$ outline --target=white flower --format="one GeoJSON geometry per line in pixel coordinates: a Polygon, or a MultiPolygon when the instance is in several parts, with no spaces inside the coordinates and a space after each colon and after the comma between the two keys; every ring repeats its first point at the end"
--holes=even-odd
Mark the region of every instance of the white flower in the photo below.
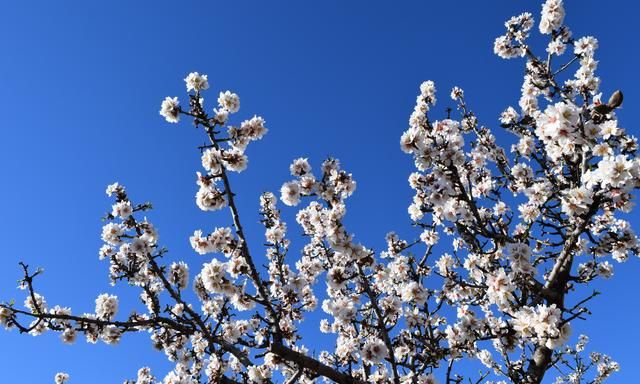
{"type": "Polygon", "coordinates": [[[184,372],[184,368],[179,368],[177,367],[175,371],[172,371],[167,374],[162,382],[164,384],[193,384],[194,382],[191,377],[188,373],[184,372]]]}
{"type": "MultiPolygon", "coordinates": [[[[422,375],[418,376],[417,384],[438,384],[438,382],[433,374],[429,374],[427,375],[422,375]]],[[[412,381],[407,381],[407,383],[410,383],[412,381]]]]}
{"type": "Polygon", "coordinates": [[[34,293],[32,298],[32,295],[28,295],[24,302],[24,306],[28,308],[32,313],[37,313],[35,312],[41,313],[47,310],[47,304],[45,298],[41,295],[37,293],[34,293]],[[35,302],[34,300],[35,297],[35,302]]]}
{"type": "Polygon", "coordinates": [[[222,170],[220,156],[220,151],[214,148],[211,148],[204,151],[201,158],[202,166],[213,175],[217,175],[221,173],[222,170]]]}
{"type": "Polygon", "coordinates": [[[531,307],[525,306],[514,315],[513,319],[509,320],[516,332],[518,337],[523,338],[529,338],[535,336],[535,312],[531,307]]]}
{"type": "Polygon", "coordinates": [[[548,338],[546,341],[545,346],[550,349],[555,349],[560,347],[567,343],[572,333],[572,329],[570,323],[566,323],[560,327],[559,332],[556,336],[548,338]]]}
{"type": "Polygon", "coordinates": [[[118,193],[119,192],[124,192],[125,188],[122,186],[118,184],[120,183],[115,182],[115,183],[108,185],[106,189],[106,194],[110,197],[114,194],[118,193]]]}
{"type": "Polygon", "coordinates": [[[247,374],[251,383],[261,384],[265,384],[271,382],[272,369],[266,365],[258,366],[252,365],[247,368],[247,374]]]}
{"type": "Polygon", "coordinates": [[[506,273],[504,269],[500,268],[498,271],[488,274],[486,282],[487,288],[487,295],[489,302],[497,305],[500,309],[508,305],[511,294],[516,288],[515,284],[513,284],[510,277],[506,273]]]}
{"type": "Polygon", "coordinates": [[[137,380],[135,384],[153,384],[155,383],[155,379],[151,373],[151,369],[148,367],[143,367],[138,370],[137,375],[137,380]]]}
{"type": "Polygon", "coordinates": [[[638,167],[637,162],[633,162],[627,159],[626,155],[619,155],[615,156],[607,156],[600,161],[596,170],[597,178],[601,180],[601,185],[604,187],[608,185],[612,187],[625,189],[633,185],[638,178],[633,176],[638,174],[638,167]]]}
{"type": "Polygon", "coordinates": [[[452,100],[461,100],[464,96],[464,91],[460,88],[456,86],[452,89],[450,96],[452,100]]]}
{"type": "Polygon", "coordinates": [[[286,224],[283,222],[278,222],[278,224],[266,230],[265,233],[266,240],[271,243],[274,244],[283,240],[286,233],[286,224]]]}
{"type": "Polygon", "coordinates": [[[437,232],[432,230],[426,230],[421,233],[420,238],[425,244],[430,245],[434,245],[438,242],[439,238],[439,236],[437,232]]]}
{"type": "Polygon", "coordinates": [[[281,201],[285,204],[289,206],[294,206],[300,203],[300,195],[301,195],[299,183],[295,181],[291,181],[284,184],[281,188],[281,201]]]}
{"type": "Polygon", "coordinates": [[[574,44],[574,53],[577,55],[584,55],[591,56],[598,47],[598,40],[594,37],[590,36],[586,36],[576,40],[574,44]]]}
{"type": "Polygon", "coordinates": [[[66,373],[60,372],[55,375],[54,380],[55,384],[62,384],[66,383],[69,380],[70,376],[66,373]]]}
{"type": "Polygon", "coordinates": [[[160,114],[165,118],[167,122],[173,123],[177,123],[180,117],[179,114],[180,109],[179,106],[179,102],[177,97],[166,97],[163,101],[161,105],[160,114]]]}
{"type": "Polygon", "coordinates": [[[214,115],[214,119],[217,124],[224,125],[228,121],[229,115],[229,111],[224,108],[215,108],[213,109],[214,115]]]}
{"type": "Polygon", "coordinates": [[[207,79],[207,75],[201,75],[197,72],[192,72],[184,79],[187,87],[187,92],[192,90],[197,91],[205,90],[209,88],[208,80],[207,79]]]}
{"type": "Polygon", "coordinates": [[[0,325],[8,328],[9,326],[9,321],[12,317],[13,316],[13,312],[9,309],[8,308],[0,307],[0,325]]]}
{"type": "Polygon", "coordinates": [[[208,236],[202,236],[202,230],[196,230],[193,236],[190,237],[190,243],[194,250],[200,254],[205,254],[213,252],[222,252],[226,254],[231,251],[229,248],[233,241],[233,237],[231,233],[231,229],[227,227],[222,228],[217,228],[208,236]]]}
{"type": "Polygon", "coordinates": [[[410,281],[412,282],[407,283],[402,286],[401,294],[401,298],[403,302],[411,303],[415,303],[417,305],[421,305],[425,303],[428,297],[428,291],[420,284],[414,281],[410,281]]]}
{"type": "Polygon", "coordinates": [[[223,335],[224,339],[231,343],[235,343],[243,334],[247,328],[247,322],[243,320],[239,320],[241,321],[231,322],[225,323],[222,328],[223,328],[223,335]]]}
{"type": "Polygon", "coordinates": [[[490,351],[484,349],[477,352],[476,355],[483,365],[484,365],[489,368],[493,368],[494,362],[490,351]]]}
{"type": "Polygon", "coordinates": [[[242,135],[253,141],[259,140],[266,134],[268,130],[265,126],[265,122],[263,118],[259,116],[253,116],[250,120],[246,120],[242,122],[239,129],[242,135]]]}
{"type": "Polygon", "coordinates": [[[97,318],[108,320],[112,320],[115,316],[118,310],[118,300],[116,296],[112,295],[104,294],[100,294],[95,301],[96,306],[95,311],[97,318]]]}
{"type": "Polygon", "coordinates": [[[533,171],[530,166],[524,163],[518,163],[511,168],[511,174],[518,182],[525,183],[533,178],[533,171]]]}
{"type": "Polygon", "coordinates": [[[450,254],[446,253],[439,258],[440,259],[436,262],[436,266],[438,267],[440,275],[447,275],[451,270],[454,264],[454,260],[452,256],[450,254]]]}
{"type": "Polygon", "coordinates": [[[518,242],[520,243],[512,243],[508,245],[507,250],[510,257],[512,269],[516,272],[528,273],[532,272],[533,268],[530,262],[531,252],[531,248],[527,244],[518,242]]]}
{"type": "Polygon", "coordinates": [[[108,244],[105,244],[100,248],[99,253],[99,258],[100,260],[104,260],[105,258],[109,258],[114,255],[116,254],[116,249],[108,244]]]}
{"type": "Polygon", "coordinates": [[[540,214],[540,210],[537,204],[531,203],[527,203],[525,204],[521,204],[518,208],[520,212],[520,217],[522,217],[525,222],[529,223],[534,221],[540,214]]]}
{"type": "Polygon", "coordinates": [[[296,176],[302,176],[307,174],[311,171],[311,167],[308,162],[307,158],[299,158],[294,160],[290,166],[290,169],[291,175],[296,176]]]}
{"type": "Polygon", "coordinates": [[[244,286],[239,293],[234,294],[231,298],[231,303],[237,310],[242,311],[252,310],[255,306],[255,301],[249,296],[244,293],[244,286]]]}
{"type": "Polygon", "coordinates": [[[237,172],[241,172],[246,169],[248,162],[248,158],[241,150],[234,148],[223,151],[222,154],[222,160],[226,168],[231,171],[237,172]]]}
{"type": "Polygon", "coordinates": [[[520,155],[527,157],[529,157],[534,150],[535,148],[535,142],[532,136],[527,135],[522,137],[521,137],[517,144],[515,148],[520,155]]]}
{"type": "Polygon", "coordinates": [[[223,293],[227,290],[228,286],[227,281],[225,277],[225,272],[227,267],[226,263],[221,263],[216,259],[212,259],[210,263],[204,264],[201,274],[203,284],[206,290],[211,293],[223,293]]]}
{"type": "Polygon", "coordinates": [[[133,210],[130,201],[120,201],[112,206],[112,216],[122,218],[123,220],[128,218],[133,212],[133,210]]]}
{"type": "Polygon", "coordinates": [[[519,117],[519,116],[517,112],[514,108],[510,106],[504,111],[502,113],[500,117],[500,122],[503,124],[512,124],[516,122],[519,117]]]}
{"type": "Polygon", "coordinates": [[[77,335],[77,331],[73,328],[64,328],[66,329],[62,332],[61,337],[62,341],[66,344],[71,344],[75,342],[77,335]]]}
{"type": "Polygon", "coordinates": [[[546,49],[547,53],[552,54],[559,55],[563,54],[566,50],[566,46],[567,46],[563,40],[559,38],[556,38],[549,42],[549,43],[546,49]]]}
{"type": "Polygon", "coordinates": [[[225,109],[230,113],[235,113],[239,111],[240,105],[240,100],[238,95],[229,91],[220,92],[218,100],[219,106],[225,109]]]}
{"type": "Polygon", "coordinates": [[[188,266],[185,262],[179,261],[181,262],[175,262],[171,264],[170,271],[168,275],[168,281],[173,284],[177,286],[179,289],[183,289],[187,287],[189,279],[189,270],[188,266]]]}
{"type": "Polygon", "coordinates": [[[604,122],[600,125],[600,135],[601,135],[603,139],[608,140],[610,137],[615,136],[619,136],[622,132],[623,134],[623,129],[619,128],[617,125],[617,121],[613,120],[609,120],[604,122]]]}
{"type": "Polygon", "coordinates": [[[607,279],[613,276],[614,272],[614,267],[607,261],[605,261],[597,264],[597,274],[602,277],[606,279],[607,279]]]}
{"type": "Polygon", "coordinates": [[[562,211],[570,216],[579,215],[586,213],[593,202],[592,195],[593,195],[591,191],[583,187],[577,187],[569,190],[562,198],[562,211]]]}
{"type": "Polygon", "coordinates": [[[112,325],[109,325],[105,327],[100,336],[103,341],[107,344],[109,344],[113,345],[118,343],[119,342],[122,335],[122,331],[118,328],[117,327],[112,325]]]}
{"type": "Polygon", "coordinates": [[[499,216],[504,215],[506,212],[507,214],[508,209],[507,205],[504,202],[500,201],[494,205],[493,210],[494,215],[499,216]]]}
{"type": "Polygon", "coordinates": [[[541,20],[539,26],[540,32],[543,34],[549,34],[553,31],[559,29],[562,25],[565,16],[565,12],[562,0],[547,0],[543,5],[541,20]]]}
{"type": "Polygon", "coordinates": [[[226,206],[227,202],[222,192],[216,189],[214,185],[206,185],[202,184],[196,195],[196,203],[201,210],[208,211],[212,211],[221,209],[226,206]]]}
{"type": "Polygon", "coordinates": [[[554,304],[550,306],[539,304],[534,308],[526,306],[519,310],[510,321],[518,337],[526,339],[536,337],[539,341],[549,344],[547,347],[554,348],[564,343],[568,337],[570,331],[570,327],[566,327],[558,328],[562,319],[562,311],[554,304]]]}
{"type": "Polygon", "coordinates": [[[375,338],[377,339],[369,339],[364,345],[361,351],[361,356],[364,362],[371,364],[377,364],[383,361],[388,355],[388,350],[385,344],[382,340],[375,338]]]}
{"type": "Polygon", "coordinates": [[[143,236],[135,238],[131,243],[129,247],[129,251],[143,257],[150,253],[152,249],[152,247],[149,241],[149,237],[143,236]]]}
{"type": "Polygon", "coordinates": [[[215,252],[228,252],[228,246],[233,242],[233,237],[231,228],[227,227],[221,227],[214,230],[209,237],[211,244],[212,250],[215,252]]]}
{"type": "Polygon", "coordinates": [[[321,332],[326,334],[331,333],[331,326],[328,320],[326,319],[322,319],[320,322],[320,326],[319,328],[321,332]]]}
{"type": "Polygon", "coordinates": [[[103,241],[111,245],[119,245],[123,242],[120,238],[124,233],[124,227],[122,224],[114,223],[107,223],[103,228],[101,237],[103,241]]]}
{"type": "Polygon", "coordinates": [[[355,318],[357,311],[353,301],[350,299],[342,297],[334,300],[325,300],[322,305],[323,311],[332,315],[341,323],[347,324],[355,318]]]}
{"type": "MultiPolygon", "coordinates": [[[[426,99],[426,102],[431,105],[435,105],[436,101],[436,96],[435,98],[436,90],[435,84],[432,80],[428,80],[423,82],[420,86],[421,98],[426,99]]],[[[428,109],[427,105],[423,106],[428,109]]]]}
{"type": "Polygon", "coordinates": [[[548,155],[554,161],[560,158],[563,154],[572,156],[575,153],[577,146],[582,144],[584,140],[578,128],[580,112],[579,108],[575,105],[563,102],[560,102],[553,105],[549,105],[544,112],[536,117],[536,128],[535,135],[545,143],[548,155]]]}

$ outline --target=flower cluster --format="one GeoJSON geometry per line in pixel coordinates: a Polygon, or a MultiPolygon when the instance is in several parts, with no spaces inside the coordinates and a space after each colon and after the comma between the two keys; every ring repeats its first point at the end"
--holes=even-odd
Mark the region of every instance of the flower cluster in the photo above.
{"type": "Polygon", "coordinates": [[[502,58],[507,59],[521,57],[526,54],[527,47],[525,41],[529,36],[529,32],[533,26],[533,19],[531,13],[524,13],[516,17],[513,17],[504,24],[507,30],[506,34],[497,38],[494,43],[494,53],[502,58]]]}
{"type": "Polygon", "coordinates": [[[54,380],[55,384],[63,384],[68,382],[70,377],[67,373],[60,372],[55,375],[54,380]]]}
{"type": "Polygon", "coordinates": [[[548,348],[553,349],[564,344],[568,339],[571,329],[568,322],[562,325],[562,311],[554,304],[550,306],[539,305],[535,308],[528,307],[524,307],[514,314],[514,317],[511,323],[515,332],[518,337],[532,339],[536,340],[536,342],[544,345],[548,348]]]}
{"type": "Polygon", "coordinates": [[[547,0],[543,5],[542,9],[541,20],[539,25],[539,29],[542,34],[550,34],[554,31],[558,30],[563,25],[563,21],[565,16],[565,12],[562,0],[547,0]]]}
{"type": "Polygon", "coordinates": [[[96,310],[95,308],[96,317],[100,319],[111,320],[114,318],[118,310],[118,300],[116,296],[106,294],[102,294],[98,296],[95,302],[96,304],[96,310]]]}

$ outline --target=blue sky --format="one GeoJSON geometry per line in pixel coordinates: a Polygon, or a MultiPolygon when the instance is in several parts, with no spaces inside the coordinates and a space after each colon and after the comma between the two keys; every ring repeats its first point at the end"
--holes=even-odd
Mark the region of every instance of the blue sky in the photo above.
{"type": "MultiPolygon", "coordinates": [[[[436,80],[440,102],[435,109],[445,111],[450,88],[456,84],[465,90],[468,102],[483,124],[499,129],[497,117],[506,106],[517,104],[524,63],[519,60],[504,61],[492,54],[493,38],[503,33],[503,21],[523,11],[532,11],[538,20],[540,3],[505,1],[480,2],[368,1],[192,1],[180,2],[158,1],[84,1],[15,1],[4,4],[1,19],[0,103],[3,117],[0,145],[1,211],[0,299],[24,298],[15,288],[20,271],[16,263],[21,260],[47,270],[36,284],[50,304],[70,305],[76,312],[92,311],[94,298],[103,291],[121,294],[123,314],[138,306],[135,289],[108,286],[107,264],[98,261],[100,218],[111,207],[103,189],[114,180],[126,185],[133,200],[153,202],[156,209],[148,215],[160,230],[161,243],[170,249],[169,260],[186,259],[195,267],[208,260],[191,251],[187,237],[196,229],[230,224],[225,214],[205,214],[196,208],[194,174],[201,166],[196,148],[204,136],[187,124],[168,125],[157,113],[164,96],[185,96],[183,77],[192,70],[208,74],[213,91],[232,89],[242,97],[239,118],[262,114],[270,130],[264,140],[249,146],[249,170],[232,180],[239,195],[239,207],[254,244],[263,241],[257,214],[259,193],[277,189],[288,177],[288,163],[297,156],[309,157],[316,168],[327,155],[337,156],[358,181],[358,191],[349,201],[348,226],[367,245],[380,249],[389,230],[410,233],[406,208],[412,195],[405,179],[413,169],[411,159],[400,151],[398,143],[422,80],[436,80]]],[[[73,346],[63,345],[55,334],[36,338],[0,331],[0,364],[5,382],[47,383],[58,370],[70,372],[73,383],[111,383],[134,377],[139,366],[150,365],[162,376],[168,368],[163,355],[151,349],[147,334],[126,338],[119,347],[86,344],[82,338],[73,346]]],[[[566,21],[576,36],[595,35],[600,41],[598,73],[606,96],[619,87],[625,92],[625,104],[620,113],[621,125],[637,135],[630,119],[638,101],[636,3],[628,0],[609,5],[593,1],[568,1],[566,21]]],[[[577,333],[588,328],[594,349],[613,355],[623,366],[614,382],[633,382],[640,374],[635,347],[640,341],[635,319],[640,315],[634,288],[639,264],[636,258],[617,266],[614,279],[598,286],[605,294],[595,299],[591,320],[575,326],[577,333]]],[[[289,219],[290,235],[297,238],[301,230],[289,219]]]]}

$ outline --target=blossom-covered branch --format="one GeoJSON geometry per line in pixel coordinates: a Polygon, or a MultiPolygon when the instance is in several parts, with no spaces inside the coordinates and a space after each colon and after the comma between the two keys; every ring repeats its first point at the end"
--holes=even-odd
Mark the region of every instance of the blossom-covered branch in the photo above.
{"type": "MultiPolygon", "coordinates": [[[[197,172],[195,202],[202,211],[230,210],[229,226],[194,230],[189,242],[198,255],[168,264],[152,222],[135,218],[153,207],[149,203],[135,204],[118,182],[106,188],[115,201],[103,227],[100,259],[108,260],[111,284],[124,283],[136,288],[146,311],[118,320],[119,299],[105,292],[95,300],[95,312],[79,315],[62,306],[50,307],[33,283],[43,270],[32,271],[23,263],[24,309],[12,302],[0,304],[0,325],[36,336],[48,331],[59,332],[63,341],[72,344],[80,333],[90,342],[116,343],[128,332],[148,332],[155,346],[176,366],[160,380],[145,366],[131,383],[311,383],[326,380],[338,383],[404,384],[507,383],[538,384],[554,373],[557,383],[600,383],[620,368],[609,356],[594,352],[584,355],[588,338],[582,335],[570,346],[572,322],[587,319],[590,301],[601,293],[590,288],[592,280],[613,276],[612,260],[621,263],[640,251],[638,238],[622,214],[631,212],[633,195],[640,185],[640,164],[637,139],[618,125],[616,113],[623,101],[622,91],[614,91],[604,103],[595,71],[598,42],[593,36],[575,38],[565,24],[562,0],[546,0],[537,29],[547,40],[541,56],[529,36],[535,24],[532,14],[526,12],[505,22],[506,32],[494,41],[494,53],[505,59],[521,58],[526,63],[518,109],[509,106],[499,118],[501,129],[513,135],[513,146],[505,150],[494,130],[481,124],[459,86],[449,94],[458,111],[439,118],[433,110],[437,95],[433,81],[422,82],[407,129],[400,137],[401,150],[412,156],[416,170],[407,179],[415,194],[407,210],[415,230],[410,240],[389,232],[383,251],[359,242],[346,226],[347,200],[355,193],[357,182],[336,158],[326,158],[316,172],[307,158],[296,158],[290,166],[291,179],[280,186],[279,199],[272,191],[261,194],[259,215],[266,239],[263,245],[249,244],[239,209],[233,178],[248,167],[247,147],[267,134],[266,121],[255,114],[233,126],[232,117],[240,111],[240,97],[231,91],[219,92],[216,108],[206,107],[204,98],[210,87],[207,76],[193,71],[185,80],[189,102],[182,106],[178,97],[166,97],[159,113],[171,124],[187,118],[205,133],[208,143],[198,147],[204,172],[197,172]],[[294,217],[307,243],[299,250],[292,250],[280,209],[301,206],[294,217]],[[461,371],[458,363],[466,358],[483,367],[476,376],[461,371]],[[324,312],[321,324],[309,324],[309,313],[324,312]],[[309,326],[329,335],[319,344],[309,326]]],[[[56,383],[69,381],[69,374],[57,373],[56,383]]]]}

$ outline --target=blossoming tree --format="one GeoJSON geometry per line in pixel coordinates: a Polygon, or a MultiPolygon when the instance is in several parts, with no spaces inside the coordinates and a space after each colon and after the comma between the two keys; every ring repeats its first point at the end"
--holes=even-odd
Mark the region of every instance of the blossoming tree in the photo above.
{"type": "MultiPolygon", "coordinates": [[[[59,332],[64,343],[73,343],[80,333],[88,342],[114,344],[130,332],[148,332],[155,346],[176,366],[162,380],[143,367],[131,383],[308,383],[327,380],[339,383],[541,383],[544,378],[560,383],[600,383],[619,368],[607,355],[593,352],[585,356],[587,336],[570,339],[572,323],[587,317],[589,300],[598,293],[584,293],[594,279],[613,276],[612,260],[623,262],[640,248],[635,233],[619,213],[632,210],[632,193],[640,184],[640,161],[636,157],[638,141],[618,126],[615,111],[623,103],[620,90],[602,102],[595,73],[597,40],[592,37],[574,38],[565,24],[562,0],[547,0],[543,7],[538,31],[550,38],[543,57],[526,43],[535,20],[528,12],[506,21],[506,33],[495,40],[494,52],[503,59],[522,58],[527,62],[518,111],[509,106],[500,117],[502,128],[516,136],[517,143],[505,151],[489,128],[480,125],[459,87],[450,92],[459,114],[438,120],[429,113],[437,101],[434,82],[423,82],[407,129],[400,138],[401,149],[413,157],[416,169],[408,178],[415,195],[407,211],[418,229],[413,240],[405,240],[393,233],[387,235],[388,248],[380,253],[356,241],[344,224],[347,198],[356,190],[356,182],[336,159],[328,158],[315,173],[306,158],[295,159],[289,168],[294,179],[283,184],[278,195],[285,206],[302,206],[295,217],[308,242],[300,251],[290,249],[286,226],[274,193],[260,195],[260,213],[266,241],[266,253],[247,241],[230,174],[242,172],[247,166],[246,147],[267,133],[264,120],[258,115],[230,126],[230,118],[240,110],[239,96],[229,91],[221,92],[213,111],[205,107],[202,95],[209,89],[208,76],[193,72],[185,80],[189,98],[182,106],[177,97],[166,97],[159,112],[172,124],[186,117],[205,133],[210,142],[200,147],[204,172],[197,174],[196,204],[204,211],[229,210],[231,226],[205,231],[197,229],[189,239],[198,256],[165,266],[155,226],[139,214],[152,208],[148,203],[136,203],[117,182],[106,189],[114,201],[102,233],[101,259],[108,263],[112,284],[128,284],[136,288],[147,311],[119,317],[118,297],[106,293],[96,297],[94,313],[74,314],[70,308],[49,305],[34,283],[41,272],[21,263],[23,274],[20,287],[27,292],[23,307],[12,302],[0,303],[0,325],[36,336],[48,331],[59,332]],[[313,310],[327,314],[318,329],[331,336],[336,348],[315,353],[314,335],[305,335],[300,325],[313,310]],[[486,368],[476,375],[463,372],[456,363],[464,359],[476,360],[486,368]],[[449,252],[441,254],[442,243],[449,252]]],[[[70,376],[60,372],[54,380],[63,384],[70,376]]]]}

